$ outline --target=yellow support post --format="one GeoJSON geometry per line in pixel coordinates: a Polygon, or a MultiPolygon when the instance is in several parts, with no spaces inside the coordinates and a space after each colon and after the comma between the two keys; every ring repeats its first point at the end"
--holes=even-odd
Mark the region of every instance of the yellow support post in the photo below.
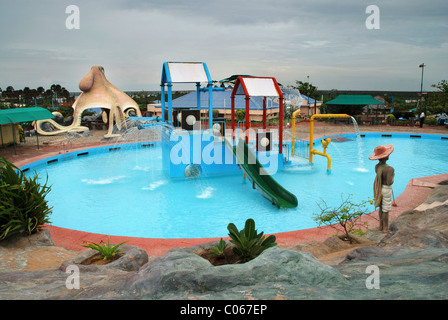
{"type": "Polygon", "coordinates": [[[314,149],[312,151],[313,154],[315,154],[323,156],[327,158],[327,173],[330,173],[331,171],[331,157],[326,152],[326,150],[331,140],[330,138],[326,138],[328,139],[323,139],[321,140],[324,151],[323,153],[318,151],[314,149]]]}
{"type": "MultiPolygon", "coordinates": [[[[319,152],[313,149],[313,145],[314,145],[313,141],[314,121],[315,118],[348,118],[352,117],[346,114],[314,114],[310,119],[310,138],[309,159],[309,163],[313,163],[313,154],[315,154],[324,155],[319,152]]],[[[331,164],[331,157],[330,159],[330,166],[331,164]]]]}

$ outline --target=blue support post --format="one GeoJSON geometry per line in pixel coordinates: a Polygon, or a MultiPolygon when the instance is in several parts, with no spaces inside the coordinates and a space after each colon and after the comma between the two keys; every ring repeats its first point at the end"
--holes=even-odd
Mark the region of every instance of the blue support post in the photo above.
{"type": "Polygon", "coordinates": [[[172,112],[172,85],[170,84],[167,85],[168,89],[168,124],[172,126],[173,125],[172,112]]]}
{"type": "Polygon", "coordinates": [[[212,133],[213,123],[213,106],[212,95],[213,89],[212,84],[210,84],[208,85],[209,93],[209,127],[210,133],[212,133]]]}
{"type": "Polygon", "coordinates": [[[165,88],[164,84],[161,84],[161,110],[162,114],[161,112],[162,121],[164,121],[165,107],[165,88]]]}
{"type": "Polygon", "coordinates": [[[207,76],[208,81],[209,99],[209,129],[212,134],[213,120],[213,112],[212,108],[213,102],[212,103],[213,82],[210,75],[207,65],[204,62],[203,65],[205,72],[207,76]]]}
{"type": "Polygon", "coordinates": [[[200,111],[201,107],[200,94],[200,83],[198,82],[196,83],[197,103],[197,107],[200,111]]]}

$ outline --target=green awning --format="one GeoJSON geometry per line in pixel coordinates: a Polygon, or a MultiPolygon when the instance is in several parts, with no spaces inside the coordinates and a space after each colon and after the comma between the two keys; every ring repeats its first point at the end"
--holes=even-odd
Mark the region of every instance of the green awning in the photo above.
{"type": "Polygon", "coordinates": [[[382,105],[386,104],[382,102],[373,98],[372,96],[368,95],[339,95],[337,98],[330,101],[326,102],[326,104],[335,105],[363,105],[361,106],[368,105],[382,105]]]}
{"type": "Polygon", "coordinates": [[[5,124],[16,123],[39,120],[50,119],[55,117],[50,111],[44,108],[40,107],[32,107],[28,108],[3,109],[0,110],[0,124],[5,124]]]}
{"type": "MultiPolygon", "coordinates": [[[[0,111],[0,125],[5,124],[10,124],[40,120],[50,119],[55,117],[50,111],[44,108],[40,107],[32,107],[28,108],[2,109],[0,111]]],[[[14,130],[14,126],[11,126],[14,143],[14,150],[16,155],[16,146],[14,130]]],[[[38,134],[36,134],[37,147],[39,150],[38,134]]],[[[0,137],[2,146],[3,146],[3,139],[4,138],[0,137]]],[[[0,132],[1,135],[1,129],[0,132]]]]}

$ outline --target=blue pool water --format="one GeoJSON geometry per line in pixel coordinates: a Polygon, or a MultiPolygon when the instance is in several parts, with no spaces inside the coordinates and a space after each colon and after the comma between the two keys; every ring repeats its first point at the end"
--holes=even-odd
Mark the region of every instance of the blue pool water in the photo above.
{"type": "MultiPolygon", "coordinates": [[[[50,219],[53,225],[82,231],[121,236],[155,238],[184,238],[227,237],[227,224],[231,222],[242,228],[247,218],[253,218],[259,231],[270,233],[290,231],[318,227],[311,214],[319,212],[317,204],[323,200],[331,207],[339,206],[342,197],[352,194],[355,203],[372,197],[372,186],[375,175],[374,168],[377,161],[369,161],[368,157],[377,145],[392,143],[396,147],[388,162],[396,171],[393,187],[395,198],[404,191],[411,178],[447,173],[448,140],[439,136],[423,135],[419,138],[409,138],[409,134],[405,135],[395,134],[391,137],[383,137],[379,134],[365,134],[364,138],[357,140],[355,135],[349,135],[350,141],[340,143],[332,142],[327,150],[332,158],[332,174],[326,174],[326,157],[314,156],[314,165],[309,165],[305,159],[293,158],[293,165],[275,174],[274,178],[288,190],[297,196],[299,205],[295,209],[279,210],[252,188],[251,183],[243,179],[242,174],[237,174],[191,179],[169,179],[162,169],[162,147],[140,148],[101,153],[90,153],[86,156],[76,156],[71,160],[37,166],[27,172],[32,175],[35,169],[43,180],[47,176],[53,189],[48,196],[49,204],[54,208],[50,219]]],[[[316,143],[316,149],[321,150],[320,143],[316,143]]]]}

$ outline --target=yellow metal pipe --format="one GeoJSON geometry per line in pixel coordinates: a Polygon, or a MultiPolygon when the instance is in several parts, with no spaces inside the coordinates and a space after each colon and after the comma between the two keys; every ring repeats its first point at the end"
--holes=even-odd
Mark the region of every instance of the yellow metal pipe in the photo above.
{"type": "Polygon", "coordinates": [[[312,152],[314,154],[320,155],[326,157],[327,159],[327,172],[329,173],[331,170],[331,158],[327,153],[323,153],[313,149],[312,152]]]}
{"type": "MultiPolygon", "coordinates": [[[[309,157],[309,163],[313,163],[313,145],[314,145],[313,141],[314,121],[315,118],[349,118],[352,116],[345,114],[314,114],[310,119],[310,138],[309,157]]],[[[315,154],[319,154],[317,150],[315,154]]]]}

